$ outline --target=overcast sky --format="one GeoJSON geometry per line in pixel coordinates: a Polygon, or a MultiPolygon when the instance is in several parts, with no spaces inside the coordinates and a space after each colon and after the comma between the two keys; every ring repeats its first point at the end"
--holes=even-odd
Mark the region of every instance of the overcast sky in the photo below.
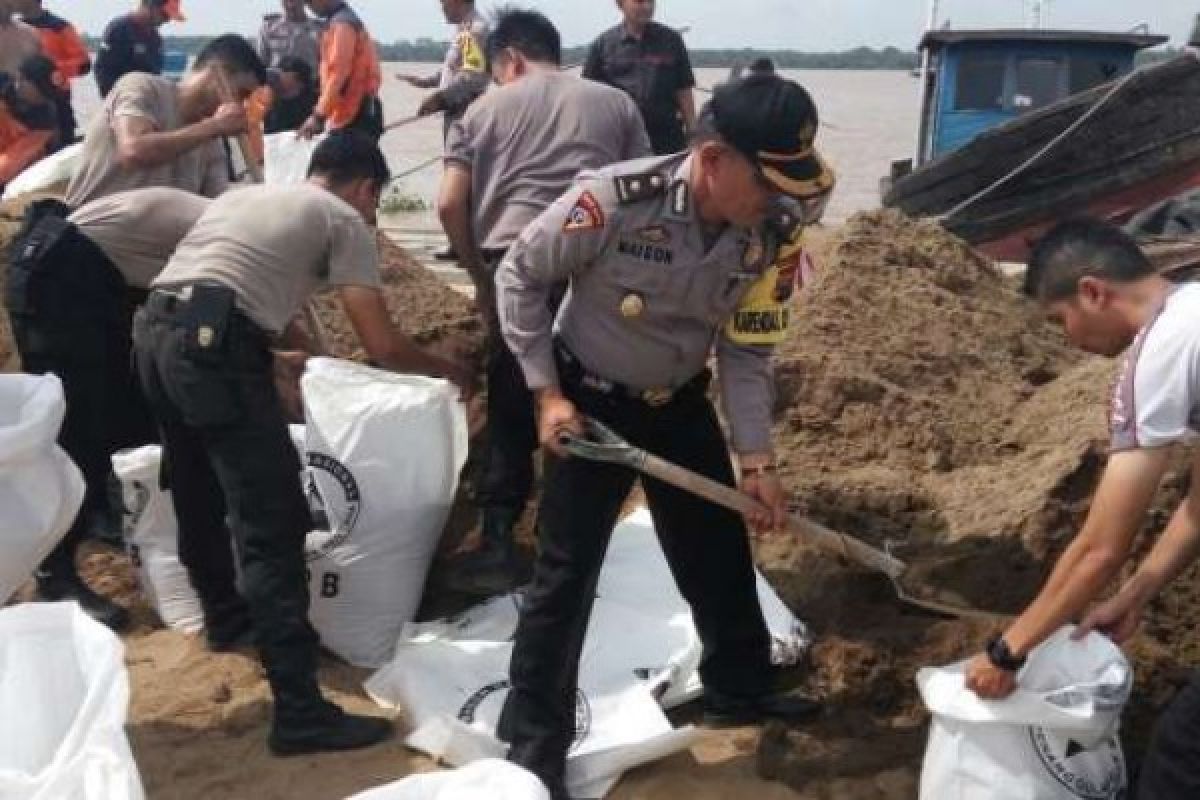
{"type": "MultiPolygon", "coordinates": [[[[676,27],[691,26],[686,40],[693,47],[749,47],[814,51],[841,50],[863,45],[913,48],[927,16],[928,0],[658,0],[658,19],[676,27]]],[[[1048,5],[1051,26],[1120,31],[1147,22],[1152,32],[1168,34],[1176,45],[1187,36],[1200,4],[1191,0],[1056,0],[1048,5]]],[[[437,0],[352,0],[377,39],[384,41],[425,37],[445,39],[448,33],[437,0]]],[[[168,31],[183,34],[209,34],[232,31],[250,34],[256,31],[262,14],[277,9],[275,0],[183,0],[189,22],[167,26],[168,31]]],[[[584,43],[617,19],[612,0],[524,0],[519,4],[544,11],[559,27],[567,44],[584,43]]],[[[1025,17],[1023,0],[942,0],[941,20],[950,19],[955,27],[1021,26],[1025,17]]],[[[134,6],[133,0],[46,0],[46,7],[73,21],[85,31],[99,33],[108,19],[134,6]]],[[[492,0],[476,0],[484,11],[501,4],[492,0]]]]}

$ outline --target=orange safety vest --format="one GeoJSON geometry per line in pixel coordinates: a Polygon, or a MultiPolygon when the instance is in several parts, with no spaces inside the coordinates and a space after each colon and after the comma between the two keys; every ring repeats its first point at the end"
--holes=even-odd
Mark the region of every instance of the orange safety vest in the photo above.
{"type": "Polygon", "coordinates": [[[87,73],[91,67],[90,55],[83,40],[74,26],[65,20],[49,12],[43,12],[41,15],[25,19],[26,23],[37,30],[43,52],[55,65],[58,73],[56,79],[63,88],[69,88],[69,81],[87,73]]]}
{"type": "Polygon", "coordinates": [[[358,16],[349,6],[343,4],[328,20],[328,27],[321,40],[320,55],[320,95],[315,111],[323,117],[330,128],[341,128],[353,121],[358,114],[365,98],[377,95],[382,82],[381,70],[374,42],[358,16]]]}
{"type": "Polygon", "coordinates": [[[46,155],[47,148],[56,131],[29,128],[16,119],[4,103],[0,101],[0,187],[4,186],[29,166],[46,155]]]}

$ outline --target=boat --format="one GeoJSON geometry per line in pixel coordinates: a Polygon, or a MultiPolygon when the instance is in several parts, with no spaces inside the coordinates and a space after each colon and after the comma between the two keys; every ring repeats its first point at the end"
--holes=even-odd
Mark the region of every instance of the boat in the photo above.
{"type": "Polygon", "coordinates": [[[915,216],[937,217],[944,226],[998,260],[1025,261],[1032,242],[1062,218],[1087,214],[1122,222],[1151,204],[1200,185],[1200,60],[1189,52],[1165,62],[1134,68],[1137,52],[1164,43],[1168,38],[1139,31],[1126,33],[1024,29],[1016,30],[930,30],[922,41],[924,74],[918,147],[913,166],[896,164],[883,203],[915,216]]]}

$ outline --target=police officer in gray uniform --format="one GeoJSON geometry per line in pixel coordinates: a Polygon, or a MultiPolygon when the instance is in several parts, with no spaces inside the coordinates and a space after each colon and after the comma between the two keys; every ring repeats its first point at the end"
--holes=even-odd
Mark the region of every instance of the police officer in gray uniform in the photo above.
{"type": "Polygon", "coordinates": [[[509,9],[499,13],[489,44],[489,61],[499,87],[485,95],[451,126],[446,148],[446,168],[439,197],[439,214],[451,243],[476,286],[476,300],[488,324],[486,361],[489,435],[477,496],[482,513],[483,547],[458,564],[451,577],[458,590],[487,594],[508,589],[515,577],[513,528],[526,506],[533,484],[533,455],[538,445],[532,398],[520,369],[495,325],[494,270],[521,231],[568,188],[579,171],[650,155],[650,146],[639,111],[625,92],[560,71],[561,49],[559,33],[545,16],[535,11],[509,9]]]}
{"type": "MultiPolygon", "coordinates": [[[[511,745],[508,758],[540,776],[555,798],[565,798],[565,759],[573,732],[579,661],[598,576],[612,529],[636,477],[628,468],[563,457],[560,436],[583,433],[582,415],[593,416],[638,446],[745,492],[764,506],[747,520],[759,529],[782,527],[787,501],[774,467],[770,434],[772,401],[771,343],[783,339],[786,316],[776,285],[759,292],[762,282],[777,282],[776,255],[826,199],[834,178],[812,147],[817,125],[816,108],[802,87],[775,76],[757,76],[720,86],[703,112],[690,152],[631,162],[589,173],[524,231],[497,270],[496,285],[501,328],[538,400],[540,440],[550,452],[539,520],[540,552],[516,634],[509,693],[499,732],[511,745]],[[737,480],[707,390],[710,378],[706,363],[714,345],[725,407],[742,476],[737,480]],[[545,304],[552,285],[567,278],[571,285],[555,321],[545,304]]],[[[798,720],[818,711],[815,702],[773,692],[769,637],[756,594],[752,558],[742,517],[652,479],[642,481],[658,535],[681,593],[691,606],[704,651],[700,672],[706,687],[705,718],[710,725],[748,724],[770,717],[798,720]]]]}

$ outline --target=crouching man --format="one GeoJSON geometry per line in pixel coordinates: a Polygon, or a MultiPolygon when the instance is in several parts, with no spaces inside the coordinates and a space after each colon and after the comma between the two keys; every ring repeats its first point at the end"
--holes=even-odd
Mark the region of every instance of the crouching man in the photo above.
{"type": "Polygon", "coordinates": [[[273,352],[293,318],[317,288],[334,285],[369,358],[386,369],[447,377],[462,386],[468,382],[464,368],[423,351],[392,327],[380,287],[376,241],[370,229],[389,170],[378,147],[362,134],[346,131],[333,133],[315,150],[307,183],[299,186],[257,186],[229,192],[216,199],[183,241],[157,281],[134,326],[136,367],[163,437],[168,476],[179,520],[179,553],[202,604],[209,646],[216,651],[256,643],[276,702],[268,746],[277,756],[371,746],[391,733],[388,721],[349,715],[324,699],[317,684],[318,638],[307,617],[309,603],[303,549],[310,518],[299,475],[301,467],[284,418],[273,377],[273,352]],[[235,581],[233,536],[241,568],[240,593],[235,581]]]}

